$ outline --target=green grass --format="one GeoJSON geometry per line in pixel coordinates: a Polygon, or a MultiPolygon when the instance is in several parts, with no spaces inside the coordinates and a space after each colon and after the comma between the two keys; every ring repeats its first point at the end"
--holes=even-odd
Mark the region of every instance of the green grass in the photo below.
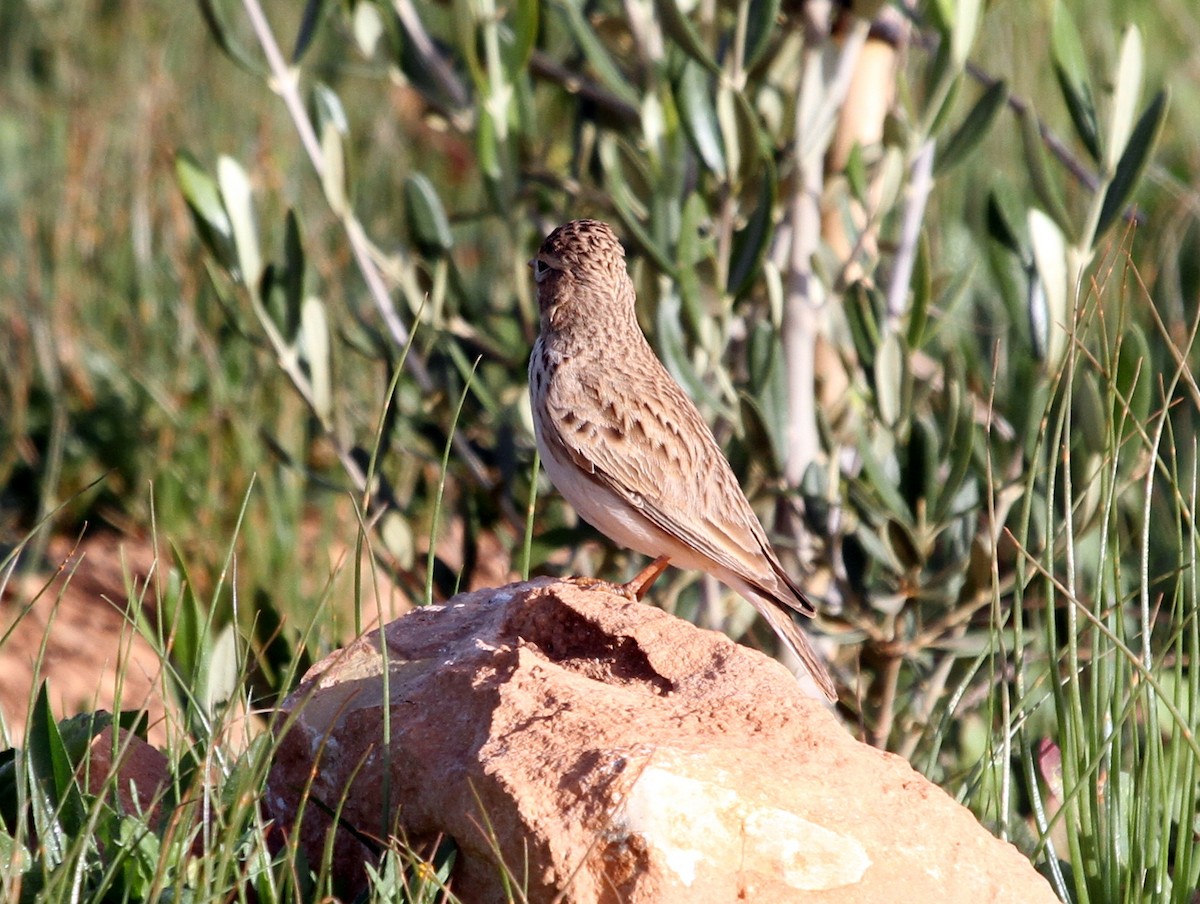
{"type": "MultiPolygon", "coordinates": [[[[213,3],[236,62],[204,31],[198,6],[116,2],[68,7],[20,2],[0,9],[0,427],[0,521],[6,613],[33,602],[21,577],[49,573],[48,538],[110,528],[160,548],[153,581],[117,601],[170,665],[162,690],[177,703],[162,826],[82,791],[66,769],[99,721],[56,725],[45,693],[30,700],[27,732],[0,756],[2,896],[62,900],[222,899],[315,900],[330,892],[328,863],[306,864],[273,842],[256,806],[270,758],[265,713],[315,659],[370,627],[378,595],[430,600],[482,582],[583,566],[612,577],[634,564],[606,551],[538,477],[523,373],[538,319],[524,262],[547,227],[576,214],[608,218],[630,242],[642,322],[657,350],[705,411],[764,520],[825,601],[821,625],[847,689],[842,713],[864,738],[903,754],[1027,854],[1067,901],[1187,901],[1200,878],[1195,850],[1197,658],[1195,536],[1200,148],[1200,19],[1190,4],[990,4],[963,58],[935,53],[969,17],[967,1],[921,8],[885,144],[853,154],[844,177],[821,174],[825,202],[849,225],[881,172],[896,180],[857,248],[864,281],[848,281],[829,245],[806,233],[773,250],[805,174],[790,118],[832,97],[833,80],[801,82],[799,30],[737,28],[738,3],[721,5],[692,33],[670,26],[661,66],[620,23],[621,5],[601,0],[578,17],[570,4],[425,5],[418,15],[451,67],[439,76],[380,4],[325,9],[299,59],[300,102],[313,118],[324,182],[270,76],[242,3],[213,3]],[[788,369],[795,364],[792,250],[827,297],[822,376],[846,389],[797,413],[788,369]],[[1114,94],[1135,83],[1120,67],[1127,20],[1141,27],[1141,80],[1124,130],[1114,94]],[[818,456],[798,473],[786,436],[792,417],[809,418],[818,456]],[[996,78],[1047,127],[990,102],[977,73],[996,78]],[[1071,14],[1082,56],[1048,37],[1055,8],[1071,14]],[[927,195],[915,175],[929,138],[937,141],[927,195]],[[889,307],[889,280],[903,261],[912,275],[889,307]],[[554,67],[585,73],[586,105],[554,67]],[[379,44],[364,52],[372,11],[381,11],[379,44]],[[1147,157],[1105,153],[1121,137],[1147,157]],[[1111,215],[1136,203],[1136,225],[1111,215]],[[1081,282],[1053,280],[1059,262],[1081,282]]],[[[375,899],[437,900],[446,864],[423,865],[398,844],[373,876],[375,899]]],[[[660,597],[683,615],[714,614],[737,635],[747,622],[685,573],[672,574],[660,597]]],[[[276,39],[291,53],[304,10],[278,2],[266,11],[276,39]]]]}

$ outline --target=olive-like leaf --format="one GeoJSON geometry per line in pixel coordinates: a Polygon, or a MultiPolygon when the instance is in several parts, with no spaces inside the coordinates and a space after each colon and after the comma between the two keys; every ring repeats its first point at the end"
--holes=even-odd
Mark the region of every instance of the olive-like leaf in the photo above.
{"type": "Polygon", "coordinates": [[[892,516],[906,524],[912,524],[912,513],[896,485],[896,476],[889,472],[865,439],[860,442],[858,450],[863,469],[863,475],[867,485],[892,516]]]}
{"type": "Polygon", "coordinates": [[[1039,200],[1049,215],[1072,241],[1076,238],[1072,221],[1068,213],[1056,181],[1049,166],[1037,114],[1031,104],[1018,113],[1018,120],[1021,131],[1022,143],[1031,183],[1039,200]]]}
{"type": "Polygon", "coordinates": [[[757,203],[745,226],[736,232],[733,238],[726,291],[733,297],[738,297],[749,287],[760,269],[773,234],[774,210],[778,189],[773,166],[763,166],[759,183],[757,203]]]}
{"type": "Polygon", "coordinates": [[[1108,139],[1105,146],[1103,168],[1106,173],[1112,173],[1125,149],[1134,125],[1137,108],[1141,95],[1145,63],[1141,32],[1135,25],[1128,25],[1124,31],[1114,81],[1112,105],[1109,120],[1108,139]]]}
{"type": "Polygon", "coordinates": [[[1067,107],[1078,136],[1097,163],[1102,158],[1099,129],[1086,58],[1080,37],[1065,3],[1061,0],[1055,4],[1052,20],[1052,35],[1051,46],[1056,76],[1067,107]]]}
{"type": "Polygon", "coordinates": [[[935,161],[934,171],[936,175],[946,172],[967,158],[970,154],[983,140],[999,112],[1003,109],[1008,97],[1007,85],[1002,80],[994,83],[983,92],[961,124],[944,143],[935,161]]]}
{"type": "Polygon", "coordinates": [[[1168,92],[1164,89],[1159,91],[1141,116],[1117,165],[1113,178],[1106,191],[1093,240],[1093,246],[1121,214],[1141,179],[1159,137],[1166,115],[1169,98],[1168,92]]]}
{"type": "Polygon", "coordinates": [[[706,315],[701,306],[701,288],[698,271],[698,266],[705,255],[700,234],[702,225],[708,219],[708,210],[700,193],[692,191],[683,207],[676,252],[678,284],[686,314],[694,327],[706,315]]]}
{"type": "Polygon", "coordinates": [[[689,56],[715,75],[720,73],[720,67],[704,43],[695,27],[680,8],[676,0],[654,0],[654,4],[662,28],[675,44],[689,56]]]}
{"type": "Polygon", "coordinates": [[[550,0],[551,4],[561,13],[564,24],[581,49],[602,83],[621,100],[633,107],[639,106],[641,98],[639,93],[625,77],[598,37],[595,27],[585,16],[579,0],[550,0]]]}
{"type": "Polygon", "coordinates": [[[1028,247],[1025,211],[1015,190],[1007,180],[999,179],[993,185],[989,193],[986,205],[985,220],[989,236],[1006,248],[1023,261],[1030,260],[1030,253],[1028,247]]]}
{"type": "Polygon", "coordinates": [[[330,335],[323,305],[318,298],[308,296],[304,300],[301,310],[301,325],[297,340],[302,359],[306,365],[312,393],[312,402],[317,416],[324,424],[329,425],[332,412],[332,385],[330,351],[330,335]]]}
{"type": "Polygon", "coordinates": [[[956,0],[950,35],[951,55],[957,69],[961,68],[966,62],[978,31],[982,10],[982,0],[956,0]]]}
{"type": "Polygon", "coordinates": [[[770,39],[777,26],[781,0],[750,0],[747,21],[747,30],[743,63],[743,68],[748,70],[753,68],[770,45],[770,39]]]}
{"type": "Polygon", "coordinates": [[[414,240],[424,255],[444,255],[454,248],[454,239],[446,213],[439,196],[431,181],[422,173],[413,173],[406,178],[403,191],[407,220],[414,240]]]}
{"type": "Polygon", "coordinates": [[[339,217],[346,217],[350,211],[348,180],[342,135],[332,123],[327,123],[320,133],[324,165],[321,175],[322,187],[327,201],[333,213],[339,217]]]}
{"type": "Polygon", "coordinates": [[[535,47],[538,33],[540,3],[536,0],[515,0],[512,24],[512,41],[506,45],[505,59],[507,72],[510,80],[515,82],[526,70],[531,55],[535,47]]]}
{"type": "Polygon", "coordinates": [[[696,370],[686,351],[680,317],[682,299],[669,282],[660,280],[659,284],[662,289],[655,312],[657,345],[664,364],[676,379],[702,408],[706,408],[727,417],[730,413],[727,403],[715,394],[707,383],[696,370]]]}
{"type": "Polygon", "coordinates": [[[305,264],[305,260],[299,222],[294,209],[289,209],[285,221],[284,254],[281,281],[287,305],[288,315],[287,321],[291,328],[287,335],[289,339],[294,336],[300,321],[300,310],[303,292],[305,264]]]}
{"type": "Polygon", "coordinates": [[[361,0],[354,4],[352,18],[352,32],[359,52],[368,59],[374,56],[379,40],[384,33],[385,27],[378,7],[374,3],[361,0]]]}
{"type": "Polygon", "coordinates": [[[257,227],[254,216],[252,191],[249,179],[240,164],[233,158],[223,155],[218,159],[217,174],[217,183],[220,189],[222,202],[228,215],[238,262],[238,277],[245,286],[255,289],[259,284],[263,267],[257,227]]]}
{"type": "Polygon", "coordinates": [[[228,271],[236,269],[237,264],[237,254],[233,238],[233,229],[221,198],[220,190],[215,179],[211,177],[189,153],[181,150],[175,156],[176,180],[192,215],[202,241],[220,265],[228,271]]]}
{"type": "Polygon", "coordinates": [[[860,362],[865,369],[872,371],[881,336],[880,323],[880,312],[884,303],[879,290],[859,280],[852,285],[846,295],[845,313],[852,340],[860,362]]]}
{"type": "MultiPolygon", "coordinates": [[[[317,31],[317,26],[326,5],[326,0],[307,0],[293,49],[291,60],[297,64],[309,47],[317,31]]],[[[356,4],[355,19],[357,24],[359,10],[373,5],[363,2],[356,4]]]]}
{"type": "Polygon", "coordinates": [[[720,128],[712,101],[708,74],[701,66],[693,62],[687,62],[683,67],[674,87],[675,101],[685,133],[705,167],[723,179],[726,174],[726,162],[720,128]]]}
{"type": "Polygon", "coordinates": [[[888,331],[879,345],[873,366],[874,370],[876,407],[882,423],[893,429],[897,427],[906,416],[906,389],[909,377],[906,350],[902,337],[896,331],[888,331]]]}
{"type": "Polygon", "coordinates": [[[1044,351],[1044,356],[1052,367],[1056,366],[1065,350],[1067,335],[1069,286],[1065,238],[1052,219],[1038,209],[1031,209],[1027,217],[1037,277],[1031,285],[1030,302],[1030,316],[1036,346],[1044,351]]]}
{"type": "Polygon", "coordinates": [[[257,77],[264,76],[265,70],[261,63],[254,57],[234,38],[233,33],[226,20],[218,0],[199,0],[199,6],[202,17],[211,35],[219,47],[235,64],[257,77]]]}
{"type": "Polygon", "coordinates": [[[911,281],[911,303],[909,307],[906,340],[909,348],[919,348],[924,340],[932,291],[932,267],[928,237],[923,230],[918,237],[917,251],[911,281]]]}

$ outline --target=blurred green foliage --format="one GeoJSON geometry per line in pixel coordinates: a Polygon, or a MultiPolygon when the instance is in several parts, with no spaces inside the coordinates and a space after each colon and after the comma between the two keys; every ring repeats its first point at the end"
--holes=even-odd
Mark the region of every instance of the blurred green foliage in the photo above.
{"type": "MultiPolygon", "coordinates": [[[[1190,835],[1197,756],[1188,737],[1196,680],[1193,333],[1200,308],[1200,16],[1182,0],[1161,4],[927,2],[904,11],[886,6],[902,52],[879,140],[853,144],[834,167],[831,143],[868,22],[849,13],[833,28],[824,4],[745,0],[691,6],[666,0],[150,4],[130,0],[72,6],[30,2],[0,6],[0,529],[13,547],[53,514],[45,530],[100,523],[173,540],[176,580],[156,615],[184,619],[176,689],[194,736],[214,717],[212,653],[239,623],[251,643],[263,699],[288,688],[303,640],[320,652],[362,627],[338,621],[329,549],[365,541],[413,599],[535,568],[607,574],[633,566],[591,559],[599,544],[553,493],[540,493],[527,549],[525,515],[535,481],[524,365],[538,325],[525,262],[552,225],[585,214],[610,220],[628,241],[640,319],[661,357],[710,419],[768,526],[824,602],[820,630],[845,690],[842,709],[872,742],[902,752],[1016,840],[1076,900],[1113,900],[1153,886],[1176,899],[1200,876],[1194,857],[1124,835],[1132,823],[1190,835]],[[1037,751],[1063,751],[1060,785],[1054,792],[1037,751]]],[[[682,613],[738,633],[748,629],[745,607],[682,573],[662,601],[682,613]]],[[[25,567],[37,568],[41,533],[24,552],[25,567]]]]}

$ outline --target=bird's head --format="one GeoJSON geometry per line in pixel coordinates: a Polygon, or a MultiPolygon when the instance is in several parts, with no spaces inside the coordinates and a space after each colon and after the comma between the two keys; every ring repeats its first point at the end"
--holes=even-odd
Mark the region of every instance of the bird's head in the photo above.
{"type": "Polygon", "coordinates": [[[611,227],[600,221],[581,218],[559,226],[547,236],[537,254],[529,263],[536,283],[542,329],[563,330],[584,317],[590,322],[607,319],[605,315],[633,315],[633,287],[626,268],[624,250],[611,227]]]}

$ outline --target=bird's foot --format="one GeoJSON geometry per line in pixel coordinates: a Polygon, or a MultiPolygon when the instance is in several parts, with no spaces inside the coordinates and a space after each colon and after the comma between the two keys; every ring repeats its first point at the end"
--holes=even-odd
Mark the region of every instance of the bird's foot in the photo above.
{"type": "Polygon", "coordinates": [[[632,601],[637,601],[637,597],[630,592],[626,584],[618,584],[602,579],[584,576],[572,576],[561,579],[565,582],[585,590],[600,591],[626,597],[632,601]]]}
{"type": "Polygon", "coordinates": [[[651,563],[632,579],[624,584],[618,584],[597,578],[582,576],[568,577],[565,581],[586,590],[599,590],[622,596],[634,602],[641,601],[650,588],[669,564],[669,558],[661,555],[651,563]]]}

